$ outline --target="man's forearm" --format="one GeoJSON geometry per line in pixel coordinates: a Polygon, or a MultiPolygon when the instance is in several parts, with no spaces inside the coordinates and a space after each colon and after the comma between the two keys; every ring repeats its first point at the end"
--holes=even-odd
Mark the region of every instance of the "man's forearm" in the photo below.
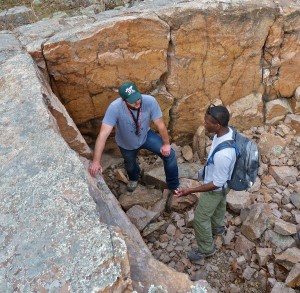
{"type": "Polygon", "coordinates": [[[165,126],[163,127],[159,127],[161,128],[157,130],[159,130],[159,133],[163,141],[163,144],[166,145],[170,145],[170,142],[168,132],[166,127],[165,126]]]}
{"type": "Polygon", "coordinates": [[[101,138],[101,136],[99,136],[96,141],[94,152],[93,160],[94,162],[98,162],[100,163],[102,155],[105,145],[106,139],[101,138]]]}
{"type": "Polygon", "coordinates": [[[94,150],[94,153],[93,162],[98,162],[100,163],[102,155],[105,145],[107,139],[113,128],[114,127],[104,124],[102,124],[100,131],[97,138],[94,150]]]}
{"type": "Polygon", "coordinates": [[[198,187],[192,188],[186,188],[180,189],[180,188],[176,190],[174,196],[176,197],[185,196],[192,193],[203,192],[207,192],[212,191],[219,188],[212,183],[214,182],[209,182],[209,183],[197,186],[198,187]]]}
{"type": "Polygon", "coordinates": [[[219,188],[220,187],[215,186],[212,181],[208,183],[204,184],[198,186],[194,188],[190,188],[188,189],[192,192],[189,193],[201,192],[205,192],[212,191],[219,188]]]}

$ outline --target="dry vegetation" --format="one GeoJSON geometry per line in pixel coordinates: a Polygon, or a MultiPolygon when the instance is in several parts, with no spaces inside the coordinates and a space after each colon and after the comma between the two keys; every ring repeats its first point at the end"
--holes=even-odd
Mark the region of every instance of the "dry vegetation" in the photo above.
{"type": "Polygon", "coordinates": [[[102,2],[105,6],[105,10],[113,9],[118,6],[123,6],[130,3],[134,0],[70,0],[24,0],[0,0],[0,11],[1,11],[17,6],[25,6],[31,8],[34,12],[38,20],[49,16],[57,12],[65,12],[71,16],[77,14],[79,9],[97,3],[101,4],[102,2]]]}

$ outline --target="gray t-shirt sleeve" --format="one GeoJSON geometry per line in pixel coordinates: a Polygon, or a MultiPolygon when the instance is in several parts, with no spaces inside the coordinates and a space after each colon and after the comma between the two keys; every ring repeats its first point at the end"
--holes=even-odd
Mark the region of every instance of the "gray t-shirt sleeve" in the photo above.
{"type": "Polygon", "coordinates": [[[116,125],[118,117],[118,113],[119,109],[113,104],[114,103],[110,104],[106,111],[105,115],[102,121],[102,123],[109,125],[114,127],[116,125]]]}
{"type": "Polygon", "coordinates": [[[153,98],[153,100],[151,106],[151,118],[152,120],[156,120],[162,117],[162,112],[160,107],[156,99],[153,98]]]}

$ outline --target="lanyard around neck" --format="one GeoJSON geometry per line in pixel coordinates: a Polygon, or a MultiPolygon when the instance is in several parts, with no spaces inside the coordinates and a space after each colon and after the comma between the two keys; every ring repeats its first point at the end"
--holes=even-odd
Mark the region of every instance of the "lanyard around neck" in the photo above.
{"type": "Polygon", "coordinates": [[[140,135],[141,120],[142,114],[142,102],[140,103],[140,107],[141,108],[137,109],[137,117],[134,116],[131,110],[128,106],[126,102],[124,101],[125,104],[131,116],[133,121],[134,121],[136,129],[135,133],[136,135],[140,135]]]}

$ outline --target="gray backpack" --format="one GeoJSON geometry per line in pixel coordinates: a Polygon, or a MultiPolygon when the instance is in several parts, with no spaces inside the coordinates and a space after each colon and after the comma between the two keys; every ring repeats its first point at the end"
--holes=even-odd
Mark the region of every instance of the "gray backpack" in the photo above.
{"type": "Polygon", "coordinates": [[[225,148],[231,147],[235,149],[236,153],[236,161],[232,175],[230,180],[227,181],[229,188],[234,190],[239,191],[245,190],[251,187],[254,183],[256,179],[258,171],[259,163],[259,159],[260,155],[256,143],[240,133],[235,129],[231,127],[233,130],[233,135],[232,140],[228,140],[221,143],[215,148],[211,155],[208,159],[206,165],[213,163],[213,157],[215,153],[225,148]]]}

